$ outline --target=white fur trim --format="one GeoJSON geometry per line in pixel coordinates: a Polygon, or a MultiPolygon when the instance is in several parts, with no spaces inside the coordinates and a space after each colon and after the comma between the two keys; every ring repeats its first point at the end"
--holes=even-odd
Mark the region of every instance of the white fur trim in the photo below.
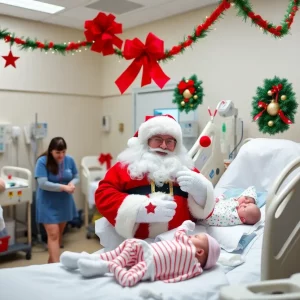
{"type": "Polygon", "coordinates": [[[170,135],[174,137],[177,141],[177,142],[180,146],[182,143],[182,132],[181,127],[178,122],[177,122],[173,119],[169,117],[163,116],[156,116],[141,124],[141,125],[138,131],[138,137],[141,142],[141,143],[145,143],[151,137],[158,134],[163,135],[170,135]]]}
{"type": "Polygon", "coordinates": [[[206,189],[207,187],[207,197],[206,202],[204,208],[200,206],[190,194],[188,196],[188,206],[191,213],[195,218],[200,219],[206,219],[213,210],[215,203],[214,193],[213,186],[210,181],[207,180],[206,189]]]}
{"type": "Polygon", "coordinates": [[[130,147],[137,146],[135,145],[139,144],[139,139],[137,137],[133,137],[129,139],[127,143],[127,146],[130,147]]]}
{"type": "Polygon", "coordinates": [[[155,238],[160,234],[167,232],[169,230],[168,227],[168,223],[150,223],[149,226],[149,238],[155,238]]]}
{"type": "Polygon", "coordinates": [[[133,238],[135,231],[133,230],[137,227],[135,227],[136,218],[138,211],[140,207],[144,202],[145,206],[149,201],[148,197],[140,195],[127,195],[123,201],[122,205],[119,207],[116,219],[115,229],[118,234],[126,239],[127,238],[133,238]]]}

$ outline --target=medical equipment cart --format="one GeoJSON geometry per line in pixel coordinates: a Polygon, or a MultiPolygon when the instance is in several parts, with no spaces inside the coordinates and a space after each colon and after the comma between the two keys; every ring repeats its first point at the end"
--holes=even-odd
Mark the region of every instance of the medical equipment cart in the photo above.
{"type": "MultiPolygon", "coordinates": [[[[32,236],[31,229],[31,214],[32,192],[32,174],[28,169],[10,166],[6,166],[1,169],[1,177],[5,182],[6,188],[4,192],[0,193],[0,204],[3,208],[6,206],[13,207],[13,218],[16,219],[16,205],[27,203],[27,243],[19,243],[15,242],[14,244],[10,245],[6,251],[0,252],[0,256],[8,255],[14,253],[22,251],[26,253],[26,258],[27,260],[31,259],[31,249],[32,251],[31,240],[32,236]]],[[[15,234],[16,240],[17,238],[15,234]]]]}

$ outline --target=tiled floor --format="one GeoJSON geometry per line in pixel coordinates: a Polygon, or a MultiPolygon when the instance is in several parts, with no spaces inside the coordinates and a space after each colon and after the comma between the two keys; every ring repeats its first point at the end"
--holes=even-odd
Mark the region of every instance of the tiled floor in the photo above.
{"type": "MultiPolygon", "coordinates": [[[[64,236],[64,247],[61,252],[68,250],[69,251],[80,252],[84,251],[90,253],[92,253],[102,248],[100,244],[97,236],[90,239],[86,239],[86,230],[83,226],[79,229],[73,228],[68,231],[64,236]]],[[[9,256],[4,256],[0,257],[0,268],[9,268],[25,266],[41,264],[47,263],[48,257],[48,253],[42,245],[35,245],[32,249],[32,256],[31,260],[25,260],[25,253],[20,252],[9,256]]]]}

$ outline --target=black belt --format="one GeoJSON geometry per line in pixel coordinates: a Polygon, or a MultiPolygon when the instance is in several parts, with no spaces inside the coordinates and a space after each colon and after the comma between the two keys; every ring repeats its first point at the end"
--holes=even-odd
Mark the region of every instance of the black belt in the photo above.
{"type": "MultiPolygon", "coordinates": [[[[132,194],[147,195],[152,193],[150,184],[146,186],[141,186],[130,189],[125,191],[125,193],[132,194]]],[[[181,190],[179,186],[173,186],[173,195],[180,196],[186,198],[188,198],[188,193],[185,192],[181,190]]],[[[170,191],[169,184],[164,184],[163,186],[159,187],[155,186],[155,192],[160,192],[168,194],[170,194],[170,191]]]]}

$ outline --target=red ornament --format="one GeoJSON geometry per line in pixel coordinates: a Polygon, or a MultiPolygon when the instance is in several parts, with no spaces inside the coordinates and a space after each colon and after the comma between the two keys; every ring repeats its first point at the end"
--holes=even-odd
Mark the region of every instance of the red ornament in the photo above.
{"type": "Polygon", "coordinates": [[[123,41],[114,34],[122,34],[122,24],[118,23],[114,21],[115,16],[111,14],[107,15],[101,11],[93,20],[89,20],[85,22],[85,27],[86,31],[84,33],[88,42],[94,42],[90,50],[101,53],[102,51],[103,56],[114,54],[114,50],[113,45],[121,49],[123,41]]]}
{"type": "Polygon", "coordinates": [[[205,148],[210,146],[211,144],[211,140],[209,136],[202,136],[199,141],[200,146],[205,148]]]}
{"type": "Polygon", "coordinates": [[[153,213],[154,215],[155,213],[155,208],[157,207],[150,202],[146,207],[145,205],[146,211],[147,209],[147,214],[153,213]]]}
{"type": "Polygon", "coordinates": [[[126,40],[124,47],[123,55],[126,60],[135,59],[130,65],[119,77],[115,82],[119,89],[122,94],[123,94],[136,78],[142,67],[143,67],[142,81],[141,86],[147,85],[151,83],[151,78],[162,89],[167,82],[171,79],[165,74],[159,65],[157,61],[163,57],[164,53],[164,41],[155,36],[153,33],[149,33],[146,39],[146,43],[144,45],[137,37],[132,40],[126,40]]]}
{"type": "Polygon", "coordinates": [[[111,165],[111,163],[112,157],[110,153],[105,154],[101,153],[98,159],[98,161],[99,161],[101,165],[105,163],[106,163],[107,170],[110,169],[111,165]]]}
{"type": "Polygon", "coordinates": [[[11,49],[9,53],[7,56],[2,56],[6,61],[4,68],[5,68],[10,65],[12,65],[15,69],[16,67],[15,63],[19,58],[20,57],[13,56],[12,51],[11,53],[11,49]]]}

